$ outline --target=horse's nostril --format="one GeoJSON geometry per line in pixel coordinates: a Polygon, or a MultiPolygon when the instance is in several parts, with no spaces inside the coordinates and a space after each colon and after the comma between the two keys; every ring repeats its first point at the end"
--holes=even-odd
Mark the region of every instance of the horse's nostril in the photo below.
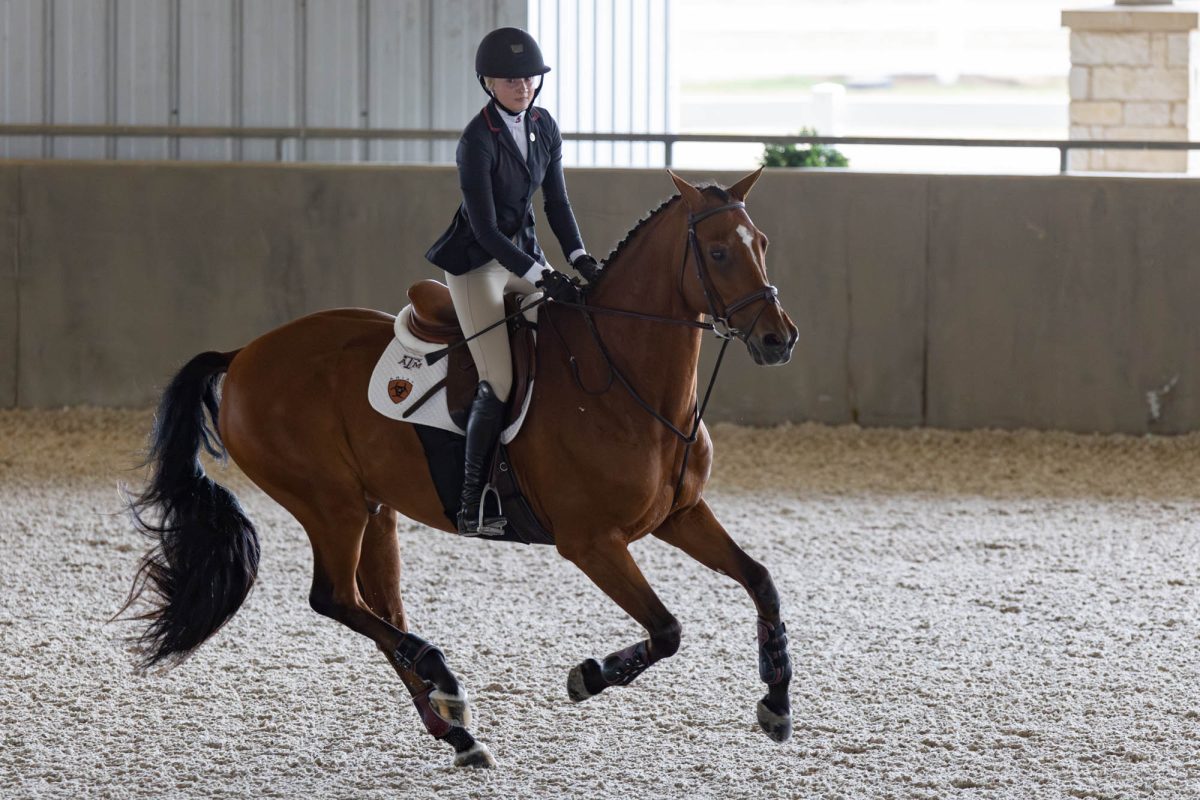
{"type": "Polygon", "coordinates": [[[769,348],[775,349],[783,346],[783,342],[781,338],[775,334],[771,333],[772,334],[766,334],[763,338],[764,345],[769,348]]]}

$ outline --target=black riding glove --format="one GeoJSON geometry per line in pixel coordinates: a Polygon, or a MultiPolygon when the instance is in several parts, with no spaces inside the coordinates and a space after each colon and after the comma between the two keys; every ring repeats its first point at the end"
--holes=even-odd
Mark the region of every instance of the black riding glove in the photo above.
{"type": "Polygon", "coordinates": [[[536,282],[535,286],[543,291],[547,297],[557,302],[570,303],[579,303],[580,293],[579,285],[573,280],[562,272],[552,269],[545,269],[542,274],[542,278],[536,282]]]}
{"type": "Polygon", "coordinates": [[[576,271],[580,273],[589,285],[595,283],[600,276],[601,270],[596,259],[589,254],[585,253],[577,257],[572,264],[576,271]]]}

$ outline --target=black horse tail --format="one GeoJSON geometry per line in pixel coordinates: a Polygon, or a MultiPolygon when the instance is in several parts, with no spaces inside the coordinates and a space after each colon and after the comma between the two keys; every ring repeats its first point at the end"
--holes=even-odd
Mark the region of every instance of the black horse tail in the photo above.
{"type": "Polygon", "coordinates": [[[157,411],[146,464],[152,467],[151,480],[139,496],[126,498],[134,525],[155,543],[141,562],[121,615],[148,591],[150,609],[132,618],[150,623],[144,632],[133,639],[144,669],[161,663],[178,664],[227,622],[239,609],[255,582],[260,554],[257,533],[231,492],[207,477],[199,458],[201,448],[219,460],[227,455],[216,428],[219,404],[217,386],[237,351],[229,353],[206,352],[196,356],[181,369],[164,392],[157,411]]]}

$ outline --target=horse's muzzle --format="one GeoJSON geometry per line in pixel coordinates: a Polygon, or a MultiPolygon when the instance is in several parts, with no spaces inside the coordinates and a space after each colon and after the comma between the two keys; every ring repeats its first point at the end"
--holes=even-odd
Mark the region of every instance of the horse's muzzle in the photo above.
{"type": "Polygon", "coordinates": [[[759,335],[748,337],[746,343],[748,349],[756,364],[763,366],[776,366],[788,363],[798,338],[798,331],[795,326],[788,321],[786,330],[782,332],[769,331],[759,335]]]}

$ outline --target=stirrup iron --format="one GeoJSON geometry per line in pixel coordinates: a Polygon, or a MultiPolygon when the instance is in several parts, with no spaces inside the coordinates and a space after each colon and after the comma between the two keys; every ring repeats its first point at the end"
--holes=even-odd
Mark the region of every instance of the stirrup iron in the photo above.
{"type": "Polygon", "coordinates": [[[478,525],[479,535],[486,536],[500,536],[504,535],[507,522],[503,514],[503,510],[498,491],[493,484],[489,483],[483,487],[479,508],[478,525]],[[498,511],[495,516],[485,517],[485,511],[489,494],[494,497],[498,511]]]}
{"type": "Polygon", "coordinates": [[[482,490],[476,518],[468,521],[465,514],[466,509],[460,509],[458,520],[458,535],[472,537],[480,536],[487,537],[496,537],[505,535],[507,522],[503,514],[498,492],[492,484],[486,484],[482,490]],[[501,509],[500,514],[493,516],[484,516],[489,492],[495,499],[497,507],[501,509]]]}

